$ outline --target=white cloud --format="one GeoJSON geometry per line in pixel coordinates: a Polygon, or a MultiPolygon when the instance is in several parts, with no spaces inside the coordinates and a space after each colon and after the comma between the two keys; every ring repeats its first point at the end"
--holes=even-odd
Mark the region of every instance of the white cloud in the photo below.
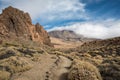
{"type": "Polygon", "coordinates": [[[73,23],[75,24],[65,26],[55,27],[51,29],[47,30],[49,31],[56,30],[64,30],[62,29],[68,30],[72,30],[78,34],[81,34],[85,36],[86,37],[93,38],[97,38],[104,39],[114,37],[120,36],[120,20],[108,19],[104,21],[99,21],[89,22],[77,23],[73,23]]]}
{"type": "Polygon", "coordinates": [[[104,1],[102,0],[80,0],[87,3],[94,3],[92,2],[96,3],[95,2],[97,3],[101,1],[104,1]]]}
{"type": "Polygon", "coordinates": [[[73,1],[69,0],[0,0],[3,3],[1,3],[2,5],[0,9],[2,9],[8,6],[10,6],[10,5],[25,11],[30,13],[31,16],[33,20],[35,20],[39,18],[40,18],[40,20],[47,23],[47,22],[59,20],[74,19],[79,18],[77,19],[83,18],[87,18],[85,19],[89,18],[86,16],[84,6],[85,8],[85,4],[84,4],[80,2],[78,1],[80,0],[71,0],[73,1]]]}

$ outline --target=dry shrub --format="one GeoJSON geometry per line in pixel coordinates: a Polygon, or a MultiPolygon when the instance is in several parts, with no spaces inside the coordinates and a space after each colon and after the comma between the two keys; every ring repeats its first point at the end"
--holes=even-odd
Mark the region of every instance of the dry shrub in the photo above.
{"type": "Polygon", "coordinates": [[[10,73],[6,71],[1,71],[0,69],[0,80],[9,80],[10,76],[10,73]]]}
{"type": "Polygon", "coordinates": [[[120,80],[120,57],[114,57],[116,58],[112,58],[106,59],[104,60],[101,65],[98,66],[100,70],[100,72],[104,80],[120,80]]]}
{"type": "Polygon", "coordinates": [[[29,63],[31,62],[28,62],[25,58],[17,57],[13,57],[15,56],[8,58],[0,61],[0,67],[1,65],[4,69],[5,67],[5,70],[10,72],[11,73],[22,72],[28,70],[32,68],[32,65],[29,63]]]}
{"type": "Polygon", "coordinates": [[[19,43],[15,41],[10,40],[8,41],[3,41],[1,45],[1,46],[8,47],[12,46],[17,47],[21,45],[19,43]]]}
{"type": "Polygon", "coordinates": [[[101,76],[97,68],[93,65],[87,62],[76,60],[74,60],[72,66],[68,75],[68,80],[102,80],[101,76]]]}
{"type": "Polygon", "coordinates": [[[34,53],[32,58],[31,56],[31,60],[37,62],[41,60],[41,57],[39,57],[43,54],[36,53],[35,55],[34,53]]]}
{"type": "Polygon", "coordinates": [[[0,51],[0,59],[4,59],[8,58],[12,56],[20,56],[22,54],[13,48],[16,48],[14,47],[9,47],[5,48],[1,48],[0,51]]]}

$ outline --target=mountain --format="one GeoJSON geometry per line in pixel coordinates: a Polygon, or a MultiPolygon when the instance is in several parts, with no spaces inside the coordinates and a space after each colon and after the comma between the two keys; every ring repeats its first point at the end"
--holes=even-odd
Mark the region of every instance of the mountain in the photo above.
{"type": "Polygon", "coordinates": [[[77,34],[73,31],[69,30],[56,30],[48,32],[50,36],[51,42],[54,46],[55,48],[66,49],[73,48],[77,47],[81,45],[85,42],[96,40],[98,40],[98,39],[83,37],[85,36],[77,34]]]}
{"type": "Polygon", "coordinates": [[[74,32],[75,31],[67,30],[56,30],[49,32],[49,35],[52,37],[62,39],[66,41],[87,41],[96,40],[92,38],[87,38],[82,35],[79,35],[74,32]]]}
{"type": "Polygon", "coordinates": [[[32,21],[29,15],[29,14],[17,9],[10,6],[11,7],[5,8],[2,12],[2,14],[0,14],[0,35],[1,41],[8,40],[13,40],[17,39],[21,40],[32,41],[42,44],[48,45],[52,45],[51,44],[48,34],[38,22],[36,25],[32,24],[32,21]]]}

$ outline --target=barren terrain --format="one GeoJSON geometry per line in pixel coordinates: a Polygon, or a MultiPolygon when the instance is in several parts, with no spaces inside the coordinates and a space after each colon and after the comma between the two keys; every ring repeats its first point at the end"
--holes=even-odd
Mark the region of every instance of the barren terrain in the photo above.
{"type": "Polygon", "coordinates": [[[74,42],[76,41],[71,42],[73,41],[67,41],[60,39],[52,37],[50,37],[51,41],[51,42],[54,46],[56,48],[60,48],[65,49],[74,48],[79,46],[83,44],[83,42],[78,41],[74,42]]]}

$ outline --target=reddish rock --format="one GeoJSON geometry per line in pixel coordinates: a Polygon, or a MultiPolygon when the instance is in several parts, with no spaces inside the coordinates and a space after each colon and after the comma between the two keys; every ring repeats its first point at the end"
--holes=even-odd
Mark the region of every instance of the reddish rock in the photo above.
{"type": "Polygon", "coordinates": [[[43,28],[42,26],[37,23],[38,24],[34,25],[33,26],[32,21],[28,13],[24,13],[23,11],[17,9],[10,6],[10,7],[4,9],[2,13],[1,15],[0,13],[0,38],[3,39],[1,38],[8,39],[13,39],[18,38],[23,39],[21,38],[28,40],[30,40],[38,42],[42,44],[51,45],[51,44],[48,34],[43,28]]]}

